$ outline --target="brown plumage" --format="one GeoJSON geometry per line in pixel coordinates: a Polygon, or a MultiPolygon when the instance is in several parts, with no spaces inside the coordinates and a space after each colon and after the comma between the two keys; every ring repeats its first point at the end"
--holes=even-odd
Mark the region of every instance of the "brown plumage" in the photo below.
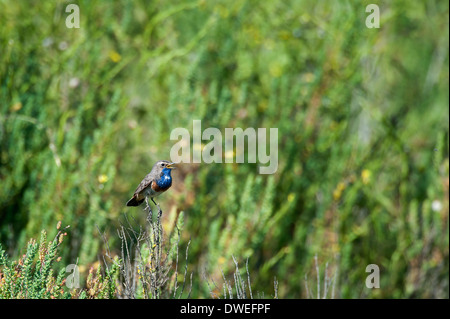
{"type": "Polygon", "coordinates": [[[171,182],[170,171],[169,176],[170,180],[168,186],[164,188],[160,187],[157,182],[163,177],[163,169],[174,169],[174,164],[168,161],[162,160],[164,161],[158,161],[153,167],[150,173],[146,175],[134,192],[133,196],[126,204],[126,206],[138,206],[144,202],[146,197],[150,197],[153,202],[153,198],[158,196],[170,188],[171,182]]]}

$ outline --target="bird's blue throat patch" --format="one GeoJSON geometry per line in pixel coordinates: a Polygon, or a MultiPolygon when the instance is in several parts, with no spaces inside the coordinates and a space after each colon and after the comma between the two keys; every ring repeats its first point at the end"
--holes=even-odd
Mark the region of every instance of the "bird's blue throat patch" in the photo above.
{"type": "Polygon", "coordinates": [[[157,184],[159,188],[164,189],[165,189],[171,186],[172,182],[171,171],[171,169],[165,168],[162,170],[162,174],[159,180],[156,181],[157,184]]]}

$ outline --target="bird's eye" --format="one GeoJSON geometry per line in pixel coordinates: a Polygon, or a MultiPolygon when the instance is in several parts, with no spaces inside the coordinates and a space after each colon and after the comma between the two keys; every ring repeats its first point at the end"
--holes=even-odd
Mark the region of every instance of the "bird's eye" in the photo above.
{"type": "Polygon", "coordinates": [[[162,162],[161,167],[164,167],[166,165],[163,163],[162,162]]]}

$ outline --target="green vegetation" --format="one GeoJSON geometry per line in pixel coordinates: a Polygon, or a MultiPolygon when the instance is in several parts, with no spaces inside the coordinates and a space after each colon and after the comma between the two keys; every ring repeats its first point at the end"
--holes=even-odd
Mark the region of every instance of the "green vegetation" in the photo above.
{"type": "Polygon", "coordinates": [[[57,256],[58,252],[58,248],[62,243],[67,233],[59,231],[51,242],[47,243],[47,232],[42,230],[39,246],[34,238],[30,240],[27,246],[26,253],[17,261],[9,261],[0,244],[0,266],[2,266],[0,289],[0,298],[39,298],[37,299],[48,298],[54,299],[61,298],[111,298],[115,297],[117,289],[116,289],[114,277],[117,272],[118,268],[114,263],[112,268],[106,268],[106,277],[101,276],[101,267],[99,266],[95,275],[92,267],[89,271],[89,275],[86,282],[86,288],[82,289],[73,289],[69,291],[65,290],[66,272],[66,268],[62,267],[57,276],[55,278],[52,268],[55,262],[59,263],[62,258],[57,256]]]}
{"type": "Polygon", "coordinates": [[[380,1],[381,28],[365,28],[367,1],[133,1],[80,0],[80,29],[70,29],[65,26],[67,1],[3,1],[0,5],[0,298],[100,298],[124,296],[127,277],[139,282],[134,297],[201,298],[238,296],[300,298],[323,296],[339,298],[449,298],[449,10],[447,1],[380,1]],[[272,175],[258,175],[257,164],[182,164],[173,174],[174,186],[157,200],[163,211],[161,222],[165,239],[163,282],[152,284],[155,241],[145,210],[124,206],[136,187],[157,160],[170,159],[170,131],[181,126],[191,131],[194,119],[202,120],[202,127],[278,128],[278,171],[272,175]],[[83,286],[75,291],[65,287],[66,265],[78,264],[83,286]],[[380,289],[366,289],[366,267],[371,263],[380,267],[380,289]],[[131,271],[138,265],[150,267],[142,278],[125,276],[124,269],[131,271]],[[61,246],[56,226],[59,221],[70,226],[61,246]],[[124,241],[133,252],[139,242],[142,238],[142,254],[124,253],[124,241]]]}

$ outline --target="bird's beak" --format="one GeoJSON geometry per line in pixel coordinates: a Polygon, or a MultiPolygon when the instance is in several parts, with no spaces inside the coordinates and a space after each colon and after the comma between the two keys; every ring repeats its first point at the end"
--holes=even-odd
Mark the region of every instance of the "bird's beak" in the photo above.
{"type": "Polygon", "coordinates": [[[166,167],[166,168],[171,169],[176,169],[175,164],[176,163],[169,163],[166,167]]]}

